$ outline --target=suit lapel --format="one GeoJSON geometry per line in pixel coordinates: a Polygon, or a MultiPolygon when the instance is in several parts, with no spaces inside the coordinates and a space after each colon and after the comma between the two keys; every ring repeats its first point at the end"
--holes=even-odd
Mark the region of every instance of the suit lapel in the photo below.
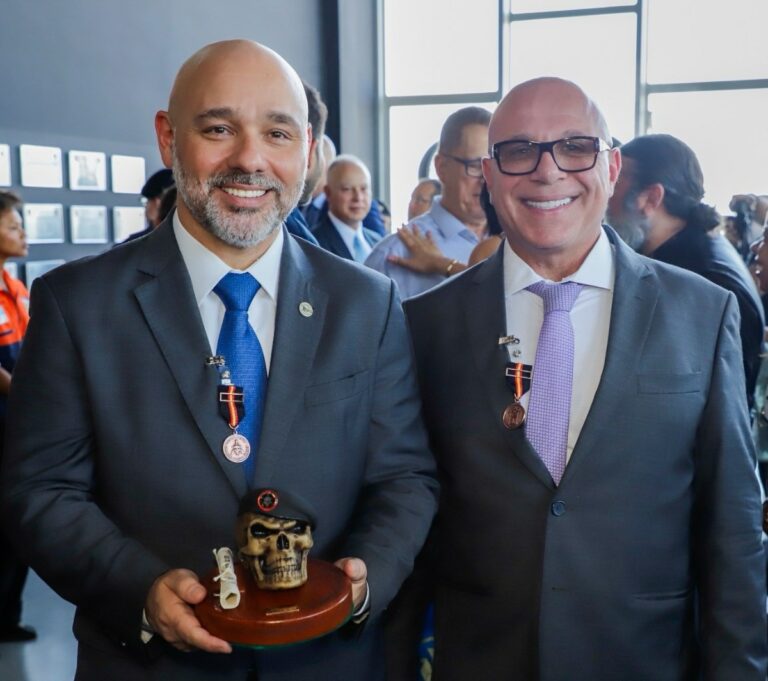
{"type": "Polygon", "coordinates": [[[506,384],[504,372],[508,356],[504,347],[498,345],[498,338],[506,334],[506,312],[503,275],[503,247],[481,265],[472,276],[471,285],[466,288],[466,300],[463,306],[476,372],[481,381],[500,434],[512,453],[545,485],[552,488],[554,484],[547,469],[524,435],[524,429],[507,430],[502,424],[502,414],[506,406],[512,402],[512,395],[506,384]]]}
{"type": "Polygon", "coordinates": [[[325,291],[317,287],[311,276],[311,266],[301,248],[292,237],[286,234],[280,269],[275,332],[260,445],[256,465],[256,483],[263,486],[271,481],[276,465],[284,455],[283,447],[298,410],[303,407],[304,393],[310,376],[323,326],[328,297],[325,291]]]}
{"type": "Polygon", "coordinates": [[[339,256],[349,260],[353,260],[352,255],[335,227],[328,216],[326,214],[323,219],[323,226],[325,234],[326,242],[329,246],[328,250],[339,256]]]}
{"type": "Polygon", "coordinates": [[[627,390],[627,382],[637,371],[638,358],[642,356],[642,352],[659,295],[657,282],[650,268],[610,229],[606,230],[615,250],[616,273],[605,362],[600,382],[586,420],[563,476],[562,484],[572,477],[605,435],[606,429],[614,419],[614,414],[623,407],[627,390]]]}
{"type": "Polygon", "coordinates": [[[202,323],[189,276],[174,237],[170,219],[146,239],[144,255],[138,269],[149,276],[146,281],[135,288],[134,293],[146,321],[174,377],[179,389],[196,425],[210,448],[210,454],[226,475],[239,498],[246,492],[245,480],[240,466],[228,462],[221,453],[221,445],[229,430],[219,414],[214,398],[218,380],[216,368],[205,366],[205,359],[211,352],[202,323]]]}

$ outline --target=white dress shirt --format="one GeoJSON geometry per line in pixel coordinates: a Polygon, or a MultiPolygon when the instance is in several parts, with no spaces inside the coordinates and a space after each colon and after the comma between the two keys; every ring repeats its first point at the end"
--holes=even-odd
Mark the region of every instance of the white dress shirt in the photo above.
{"type": "MultiPolygon", "coordinates": [[[[242,272],[233,269],[191,235],[183,226],[176,211],[173,220],[174,233],[183,259],[189,273],[193,289],[212,354],[216,354],[219,335],[226,308],[213,289],[228,272],[242,272]]],[[[259,340],[264,356],[267,373],[269,373],[274,336],[280,264],[284,240],[283,230],[279,227],[277,236],[265,253],[245,271],[253,275],[261,286],[249,307],[249,321],[259,340]]]]}
{"type": "MultiPolygon", "coordinates": [[[[600,236],[579,269],[562,281],[573,281],[584,285],[571,311],[571,319],[574,330],[574,369],[567,448],[567,461],[571,456],[593,401],[605,363],[615,276],[615,263],[613,249],[605,233],[602,229],[600,236]]],[[[503,259],[504,284],[507,334],[520,339],[519,344],[507,344],[511,361],[534,365],[538,339],[544,316],[543,299],[525,288],[543,279],[514,252],[505,240],[503,259]],[[511,355],[518,350],[519,356],[511,355]]],[[[521,404],[527,408],[530,391],[521,399],[521,404]]]]}
{"type": "Polygon", "coordinates": [[[349,226],[338,218],[332,212],[328,211],[328,217],[334,226],[345,244],[352,258],[355,259],[356,250],[355,249],[355,240],[359,243],[360,252],[366,257],[370,253],[372,249],[365,238],[363,231],[363,227],[362,222],[357,223],[356,227],[349,226]]]}

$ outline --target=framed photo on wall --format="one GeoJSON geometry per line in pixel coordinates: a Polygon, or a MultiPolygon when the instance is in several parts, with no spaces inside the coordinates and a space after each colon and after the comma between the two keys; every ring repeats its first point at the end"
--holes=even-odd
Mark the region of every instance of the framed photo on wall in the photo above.
{"type": "Polygon", "coordinates": [[[19,149],[21,172],[21,186],[30,187],[59,188],[63,187],[62,152],[60,148],[56,147],[22,144],[19,149]]]}
{"type": "Polygon", "coordinates": [[[74,205],[69,207],[70,215],[71,241],[76,244],[81,243],[108,243],[107,219],[107,210],[105,206],[92,206],[74,205]]]}
{"type": "Polygon", "coordinates": [[[7,187],[12,185],[10,153],[10,146],[7,144],[0,144],[0,186],[4,186],[7,187]]]}
{"type": "Polygon", "coordinates": [[[62,204],[40,204],[28,203],[23,205],[23,221],[28,243],[32,244],[51,243],[61,243],[65,241],[65,236],[62,204]]]}
{"type": "Polygon", "coordinates": [[[67,262],[63,259],[53,259],[49,260],[29,261],[25,262],[25,283],[28,289],[30,288],[34,279],[59,266],[67,262]]]}
{"type": "Polygon", "coordinates": [[[113,239],[115,243],[123,242],[128,236],[145,228],[145,212],[143,207],[113,207],[113,226],[114,232],[113,239]]]}
{"type": "Polygon", "coordinates": [[[142,188],[146,180],[146,166],[144,157],[120,155],[111,155],[112,192],[117,193],[140,194],[142,188]]]}
{"type": "Polygon", "coordinates": [[[93,152],[72,150],[68,152],[69,186],[71,190],[88,191],[105,191],[107,186],[106,175],[106,155],[101,152],[93,152]]]}

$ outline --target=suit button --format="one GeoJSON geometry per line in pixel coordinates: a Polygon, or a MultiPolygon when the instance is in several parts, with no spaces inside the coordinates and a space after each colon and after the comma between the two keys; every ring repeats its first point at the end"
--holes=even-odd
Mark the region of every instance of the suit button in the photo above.
{"type": "Polygon", "coordinates": [[[566,507],[565,502],[559,500],[551,503],[551,511],[554,516],[558,517],[563,515],[566,511],[566,507]]]}

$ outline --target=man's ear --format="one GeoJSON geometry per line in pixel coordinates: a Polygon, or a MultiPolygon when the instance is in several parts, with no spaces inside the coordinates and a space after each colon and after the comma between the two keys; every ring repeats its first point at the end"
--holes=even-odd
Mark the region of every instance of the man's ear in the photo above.
{"type": "Polygon", "coordinates": [[[157,111],[155,118],[155,127],[158,144],[162,160],[165,166],[169,168],[173,167],[173,148],[174,130],[168,112],[164,111],[157,111]]]}
{"type": "Polygon", "coordinates": [[[446,161],[445,157],[438,152],[434,157],[433,163],[434,161],[435,170],[439,180],[444,184],[444,179],[443,174],[446,161]]]}
{"type": "Polygon", "coordinates": [[[659,183],[655,183],[645,188],[638,196],[638,207],[644,214],[648,215],[660,209],[663,205],[665,190],[663,186],[659,183]]]}
{"type": "Polygon", "coordinates": [[[312,170],[316,164],[320,162],[319,153],[319,147],[317,138],[311,138],[309,144],[308,154],[307,161],[307,169],[312,170]]]}

